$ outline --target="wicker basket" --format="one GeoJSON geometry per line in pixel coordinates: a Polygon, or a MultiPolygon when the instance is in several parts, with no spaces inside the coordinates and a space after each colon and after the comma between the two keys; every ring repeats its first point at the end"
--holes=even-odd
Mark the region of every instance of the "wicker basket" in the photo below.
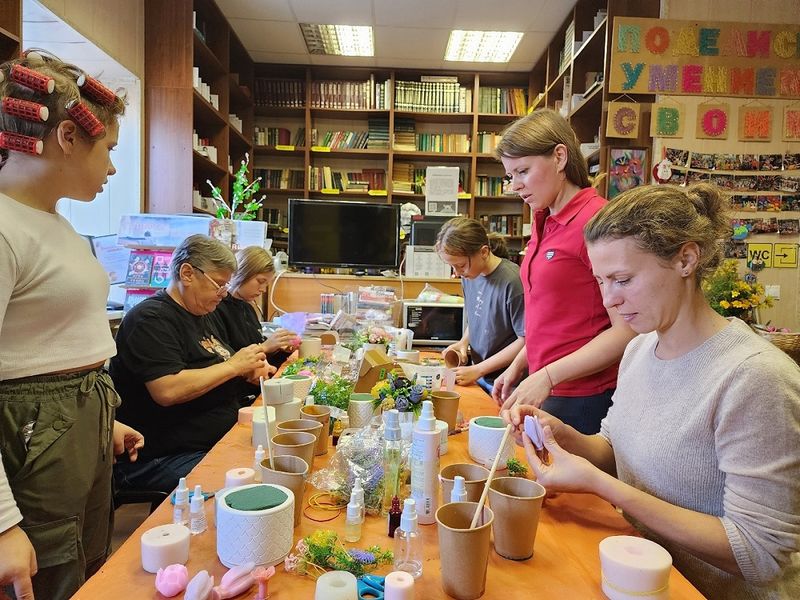
{"type": "Polygon", "coordinates": [[[772,332],[768,331],[758,324],[753,326],[754,331],[788,354],[794,361],[800,364],[800,333],[796,332],[772,332]]]}

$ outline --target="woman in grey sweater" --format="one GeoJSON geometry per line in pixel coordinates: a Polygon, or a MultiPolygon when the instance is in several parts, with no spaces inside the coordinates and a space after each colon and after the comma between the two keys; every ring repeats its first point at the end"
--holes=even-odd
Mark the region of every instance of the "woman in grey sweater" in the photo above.
{"type": "Polygon", "coordinates": [[[754,333],[740,319],[725,319],[712,310],[702,294],[701,282],[722,260],[719,241],[731,232],[724,200],[714,186],[700,185],[686,189],[669,186],[643,186],[620,195],[586,224],[585,233],[589,255],[607,307],[614,308],[639,335],[628,345],[621,363],[614,403],[597,436],[583,435],[544,412],[525,406],[514,407],[505,417],[519,428],[526,414],[538,414],[544,426],[544,443],[549,459],[522,434],[527,456],[539,481],[550,491],[594,493],[621,508],[629,520],[646,536],[663,545],[672,555],[675,566],[704,594],[711,598],[800,598],[800,369],[789,357],[754,333]]]}

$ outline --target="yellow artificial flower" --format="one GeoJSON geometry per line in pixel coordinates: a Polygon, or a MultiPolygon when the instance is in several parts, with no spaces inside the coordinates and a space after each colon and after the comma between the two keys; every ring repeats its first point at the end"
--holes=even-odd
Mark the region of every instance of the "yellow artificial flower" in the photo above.
{"type": "Polygon", "coordinates": [[[382,411],[386,411],[391,410],[395,408],[395,401],[392,397],[387,397],[382,401],[381,406],[382,411]]]}
{"type": "Polygon", "coordinates": [[[739,292],[735,290],[732,290],[731,293],[731,297],[734,298],[738,297],[739,296],[739,292]]]}
{"type": "Polygon", "coordinates": [[[719,304],[723,309],[727,309],[731,307],[731,305],[728,301],[724,300],[720,300],[719,304]]]}
{"type": "Polygon", "coordinates": [[[389,380],[381,380],[374,385],[369,393],[375,398],[379,398],[381,391],[388,389],[390,386],[389,380]]]}

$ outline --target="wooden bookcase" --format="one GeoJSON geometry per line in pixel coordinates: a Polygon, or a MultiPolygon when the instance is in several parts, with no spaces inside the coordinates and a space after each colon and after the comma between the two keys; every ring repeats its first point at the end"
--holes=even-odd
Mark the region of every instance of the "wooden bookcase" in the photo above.
{"type": "MultiPolygon", "coordinates": [[[[613,33],[613,18],[619,16],[659,17],[660,0],[578,0],[531,73],[531,88],[544,91],[538,106],[558,108],[557,103],[567,101],[566,116],[582,144],[598,143],[597,149],[585,153],[592,175],[608,172],[610,147],[620,148],[650,146],[649,127],[649,113],[643,110],[639,137],[635,139],[606,138],[607,104],[617,98],[608,94],[608,80],[613,33]],[[592,77],[590,73],[603,73],[603,83],[591,86],[592,77]],[[606,17],[595,25],[595,17],[600,10],[606,10],[606,17]],[[568,55],[562,60],[562,52],[568,55]]],[[[637,95],[626,99],[642,103],[644,107],[655,100],[654,95],[637,95]]],[[[599,188],[605,190],[605,181],[599,188]]]]}
{"type": "Polygon", "coordinates": [[[220,187],[227,201],[230,197],[232,180],[231,171],[235,172],[246,153],[252,153],[253,103],[249,92],[252,88],[253,62],[213,0],[145,0],[145,102],[147,118],[146,131],[146,211],[154,213],[193,213],[192,190],[201,190],[204,196],[210,196],[207,180],[220,187]],[[193,67],[197,67],[200,76],[218,98],[218,107],[214,107],[193,85],[193,67]],[[216,160],[194,149],[193,138],[195,132],[218,150],[216,160]],[[231,123],[230,114],[236,114],[242,122],[241,132],[231,123]]]}
{"type": "Polygon", "coordinates": [[[0,3],[0,62],[20,55],[21,49],[22,13],[20,0],[6,0],[0,3]]]}

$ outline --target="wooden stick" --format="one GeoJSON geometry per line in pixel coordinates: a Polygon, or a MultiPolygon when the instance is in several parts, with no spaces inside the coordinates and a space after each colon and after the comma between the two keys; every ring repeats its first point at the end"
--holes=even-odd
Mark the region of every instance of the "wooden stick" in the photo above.
{"type": "Polygon", "coordinates": [[[474,529],[476,526],[487,498],[490,485],[495,473],[501,456],[509,436],[514,425],[508,424],[506,428],[496,454],[485,485],[469,529],[474,529]]]}

